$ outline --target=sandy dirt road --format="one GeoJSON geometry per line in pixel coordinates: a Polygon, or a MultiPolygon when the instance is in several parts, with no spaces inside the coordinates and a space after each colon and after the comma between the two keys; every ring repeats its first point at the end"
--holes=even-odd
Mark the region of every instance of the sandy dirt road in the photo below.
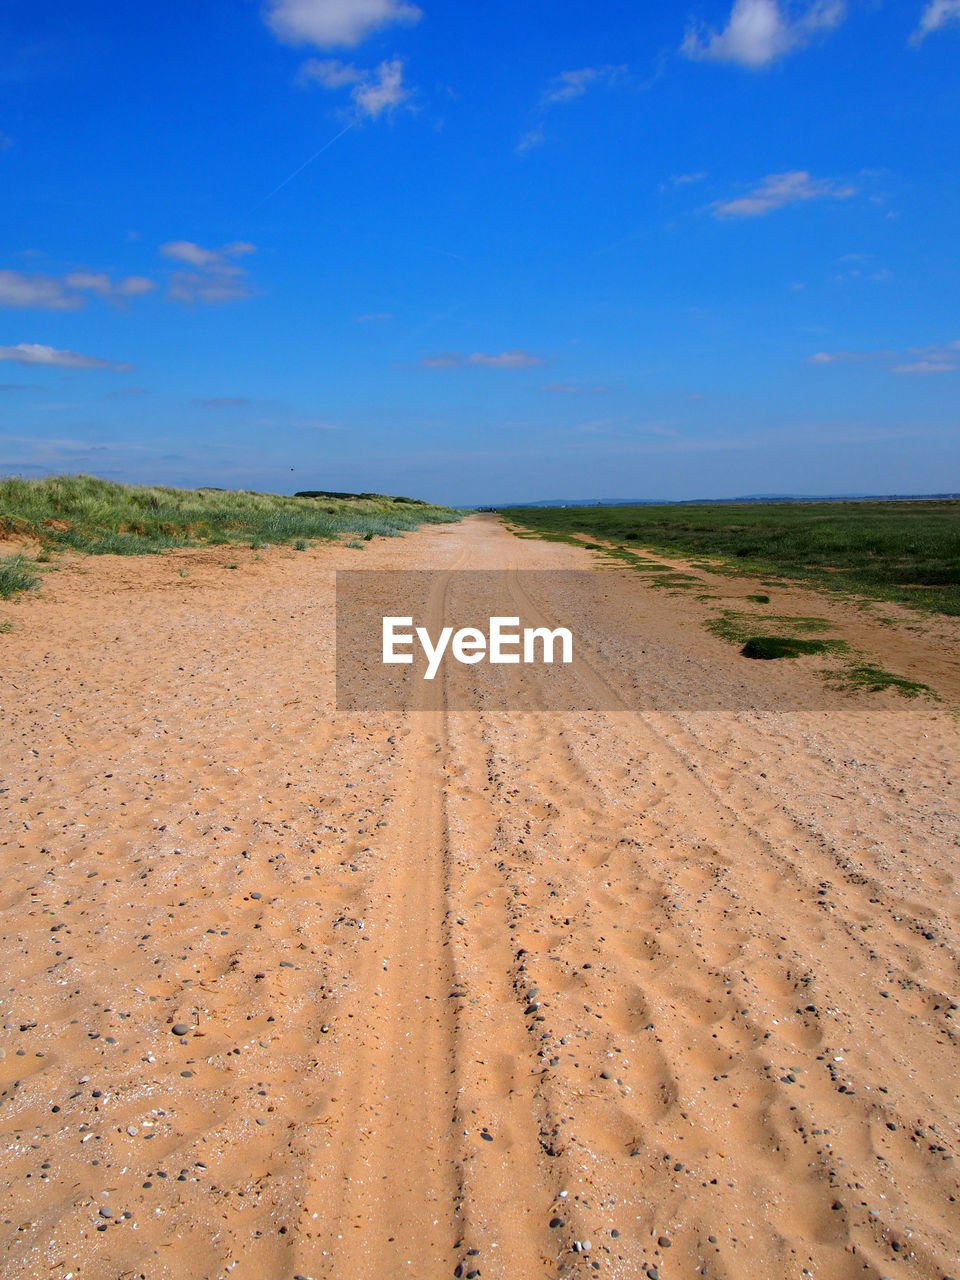
{"type": "Polygon", "coordinates": [[[644,670],[657,676],[648,709],[630,710],[636,674],[628,653],[593,654],[587,675],[610,709],[603,712],[448,711],[352,716],[333,709],[334,568],[440,569],[430,609],[439,618],[446,574],[465,569],[590,568],[588,551],[514,538],[494,521],[475,518],[365,548],[184,551],[154,559],[74,559],[47,577],[41,592],[3,606],[16,628],[0,638],[2,694],[0,877],[0,1275],[7,1278],[315,1280],[465,1277],[859,1278],[960,1276],[958,989],[960,822],[956,627],[892,630],[798,591],[781,602],[795,613],[828,613],[940,683],[944,704],[823,692],[814,660],[752,665],[700,626],[705,606],[619,574],[617,597],[643,639],[644,670]]]}

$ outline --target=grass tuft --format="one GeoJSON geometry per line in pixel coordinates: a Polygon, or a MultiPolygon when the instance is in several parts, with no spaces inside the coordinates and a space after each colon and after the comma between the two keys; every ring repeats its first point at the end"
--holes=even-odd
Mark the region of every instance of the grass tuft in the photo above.
{"type": "Polygon", "coordinates": [[[849,666],[836,673],[829,673],[827,678],[843,687],[879,692],[890,688],[895,689],[902,696],[912,698],[925,694],[934,698],[939,697],[927,684],[897,675],[871,663],[866,662],[849,666]]]}
{"type": "Polygon", "coordinates": [[[720,638],[742,645],[758,636],[761,629],[763,635],[786,638],[798,634],[815,634],[831,630],[831,624],[825,619],[813,616],[769,615],[743,612],[735,610],[724,610],[720,617],[709,619],[703,625],[720,638]]]}
{"type": "Polygon", "coordinates": [[[846,643],[839,639],[826,639],[816,640],[787,636],[754,636],[747,640],[741,651],[744,656],[754,659],[767,660],[790,658],[817,653],[841,651],[846,649],[846,643]]]}
{"type": "Polygon", "coordinates": [[[22,556],[17,555],[0,558],[0,597],[9,598],[16,593],[33,589],[37,586],[39,579],[25,567],[25,562],[22,556]]]}

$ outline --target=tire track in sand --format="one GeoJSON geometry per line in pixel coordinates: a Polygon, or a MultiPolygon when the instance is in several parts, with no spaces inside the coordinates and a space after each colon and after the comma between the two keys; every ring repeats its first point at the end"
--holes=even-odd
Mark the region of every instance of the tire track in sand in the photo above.
{"type": "MultiPolygon", "coordinates": [[[[453,1268],[461,1193],[460,1163],[452,1123],[456,1094],[455,1007],[449,998],[454,976],[447,935],[450,857],[444,783],[447,746],[443,707],[414,713],[403,730],[397,730],[396,782],[378,841],[380,868],[371,904],[369,931],[353,989],[340,1000],[335,1030],[342,1070],[328,1147],[313,1172],[311,1192],[303,1206],[302,1221],[314,1223],[314,1245],[302,1264],[311,1275],[353,1278],[431,1274],[453,1268]]],[[[465,557],[463,551],[432,587],[425,622],[433,634],[441,620],[449,575],[465,557]]]]}

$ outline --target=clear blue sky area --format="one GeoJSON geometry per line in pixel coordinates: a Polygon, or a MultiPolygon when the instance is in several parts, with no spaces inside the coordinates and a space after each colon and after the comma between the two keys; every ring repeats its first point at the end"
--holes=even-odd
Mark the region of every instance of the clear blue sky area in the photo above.
{"type": "Polygon", "coordinates": [[[445,0],[170,0],[163,4],[5,0],[0,30],[0,473],[83,471],[125,480],[272,489],[322,488],[400,492],[463,504],[560,497],[696,497],[767,493],[921,493],[960,489],[960,169],[960,0],[704,0],[656,5],[574,0],[445,0]]]}

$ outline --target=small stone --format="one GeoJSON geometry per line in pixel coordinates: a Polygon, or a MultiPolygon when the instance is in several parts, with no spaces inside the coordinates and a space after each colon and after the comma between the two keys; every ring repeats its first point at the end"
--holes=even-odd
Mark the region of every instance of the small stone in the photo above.
{"type": "Polygon", "coordinates": [[[113,1216],[113,1210],[108,1206],[101,1206],[98,1211],[99,1215],[100,1216],[106,1219],[111,1219],[113,1216]]]}
{"type": "Polygon", "coordinates": [[[171,1027],[172,1034],[181,1037],[185,1036],[190,1033],[191,1028],[187,1024],[181,1023],[176,1023],[171,1027]]]}
{"type": "Polygon", "coordinates": [[[561,1227],[565,1224],[562,1218],[555,1216],[549,1221],[549,1227],[552,1229],[556,1229],[561,1227]]]}
{"type": "Polygon", "coordinates": [[[132,1125],[127,1127],[126,1132],[129,1136],[134,1137],[138,1135],[139,1131],[137,1127],[132,1125]]]}
{"type": "Polygon", "coordinates": [[[258,900],[262,899],[262,893],[255,891],[250,894],[251,899],[258,900]]]}
{"type": "Polygon", "coordinates": [[[604,1080],[609,1080],[613,1077],[610,1072],[606,1070],[600,1071],[600,1078],[604,1080]]]}
{"type": "Polygon", "coordinates": [[[658,1237],[658,1245],[662,1248],[668,1248],[672,1247],[672,1240],[668,1236],[662,1235],[658,1237]]]}

